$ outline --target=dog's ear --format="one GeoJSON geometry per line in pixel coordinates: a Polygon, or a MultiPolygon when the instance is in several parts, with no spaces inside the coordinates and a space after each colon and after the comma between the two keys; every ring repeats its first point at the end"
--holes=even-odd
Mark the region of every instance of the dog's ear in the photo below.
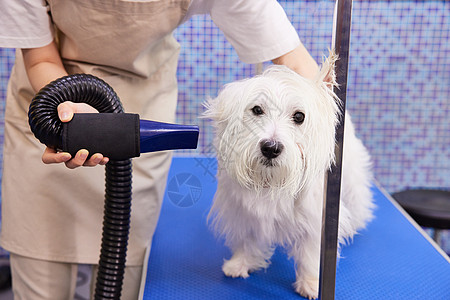
{"type": "Polygon", "coordinates": [[[213,121],[214,126],[216,126],[220,123],[222,124],[227,122],[231,118],[233,114],[232,109],[235,106],[226,102],[231,102],[234,100],[233,95],[229,95],[232,88],[233,83],[224,85],[216,98],[209,98],[206,102],[202,103],[206,110],[202,115],[202,119],[203,118],[209,119],[213,121]]]}
{"type": "Polygon", "coordinates": [[[242,88],[243,81],[239,81],[226,84],[222,88],[219,92],[217,97],[208,99],[203,105],[207,110],[202,114],[202,118],[207,118],[212,120],[217,123],[227,123],[232,121],[236,118],[241,118],[242,112],[241,114],[240,106],[241,98],[243,97],[242,88]]]}
{"type": "Polygon", "coordinates": [[[335,68],[336,61],[338,60],[338,57],[334,50],[330,50],[329,55],[323,62],[320,68],[320,70],[316,76],[315,81],[319,86],[322,86],[332,90],[336,85],[337,87],[335,68]]]}
{"type": "Polygon", "coordinates": [[[206,109],[201,118],[206,118],[211,120],[216,123],[225,121],[230,118],[231,113],[232,113],[230,109],[234,107],[227,102],[233,101],[233,97],[229,95],[231,87],[230,86],[234,83],[230,83],[223,86],[219,92],[217,97],[206,99],[208,100],[202,104],[206,109]]]}
{"type": "Polygon", "coordinates": [[[209,98],[204,102],[201,104],[204,106],[205,110],[200,117],[200,118],[205,119],[209,119],[215,121],[219,119],[221,114],[221,110],[219,106],[220,104],[217,99],[211,98],[209,98]]]}

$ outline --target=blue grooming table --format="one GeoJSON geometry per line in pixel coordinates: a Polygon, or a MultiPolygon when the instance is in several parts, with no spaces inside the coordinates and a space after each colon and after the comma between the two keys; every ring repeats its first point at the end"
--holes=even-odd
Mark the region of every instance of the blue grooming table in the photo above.
{"type": "MultiPolygon", "coordinates": [[[[225,277],[221,270],[223,259],[230,257],[230,252],[223,244],[223,240],[217,240],[206,226],[206,218],[216,187],[215,175],[217,166],[214,158],[174,158],[169,176],[167,189],[159,221],[148,260],[145,282],[142,284],[141,299],[302,299],[293,289],[292,284],[295,280],[293,261],[288,258],[282,248],[277,249],[267,270],[263,270],[252,273],[248,279],[234,279],[225,277]]],[[[336,299],[431,299],[450,300],[450,262],[447,256],[436,248],[434,244],[413,221],[401,211],[388,195],[375,185],[373,190],[377,207],[375,213],[376,219],[369,224],[368,228],[355,237],[352,244],[344,246],[337,270],[336,285],[336,299]]]]}

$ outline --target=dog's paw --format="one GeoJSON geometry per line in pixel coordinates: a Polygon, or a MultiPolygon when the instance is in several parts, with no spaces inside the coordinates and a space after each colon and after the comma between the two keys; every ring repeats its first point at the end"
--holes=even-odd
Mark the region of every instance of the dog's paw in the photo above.
{"type": "Polygon", "coordinates": [[[317,278],[307,278],[305,279],[300,279],[295,282],[295,288],[296,292],[300,294],[302,296],[308,299],[317,299],[318,297],[319,283],[319,279],[317,278]]]}
{"type": "Polygon", "coordinates": [[[229,260],[225,260],[225,261],[222,267],[222,270],[226,276],[235,278],[240,277],[245,278],[249,277],[249,269],[247,264],[245,263],[244,259],[238,258],[232,258],[229,260]]]}

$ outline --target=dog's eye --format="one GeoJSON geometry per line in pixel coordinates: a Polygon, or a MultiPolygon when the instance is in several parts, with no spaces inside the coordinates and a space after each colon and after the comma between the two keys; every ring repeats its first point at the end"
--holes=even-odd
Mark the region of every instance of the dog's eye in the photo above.
{"type": "Polygon", "coordinates": [[[260,115],[264,114],[264,113],[263,109],[259,106],[255,106],[251,109],[254,115],[260,115]]]}
{"type": "Polygon", "coordinates": [[[293,119],[296,124],[301,124],[303,123],[305,118],[305,114],[302,112],[295,112],[293,116],[293,119]]]}

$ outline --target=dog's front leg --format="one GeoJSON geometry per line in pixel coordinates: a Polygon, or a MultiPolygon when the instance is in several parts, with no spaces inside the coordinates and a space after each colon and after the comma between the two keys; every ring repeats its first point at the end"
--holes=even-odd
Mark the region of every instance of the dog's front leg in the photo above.
{"type": "Polygon", "coordinates": [[[248,240],[246,241],[242,241],[237,245],[235,244],[232,248],[233,255],[229,260],[225,260],[222,269],[225,275],[234,278],[238,277],[247,278],[250,272],[252,272],[262,268],[266,268],[269,264],[269,260],[273,253],[274,249],[265,243],[248,240]]]}
{"type": "Polygon", "coordinates": [[[301,245],[299,245],[298,249],[292,249],[292,255],[296,264],[296,281],[294,285],[297,293],[306,298],[310,299],[314,299],[318,298],[319,280],[320,256],[320,238],[309,236],[302,240],[301,245]]]}

